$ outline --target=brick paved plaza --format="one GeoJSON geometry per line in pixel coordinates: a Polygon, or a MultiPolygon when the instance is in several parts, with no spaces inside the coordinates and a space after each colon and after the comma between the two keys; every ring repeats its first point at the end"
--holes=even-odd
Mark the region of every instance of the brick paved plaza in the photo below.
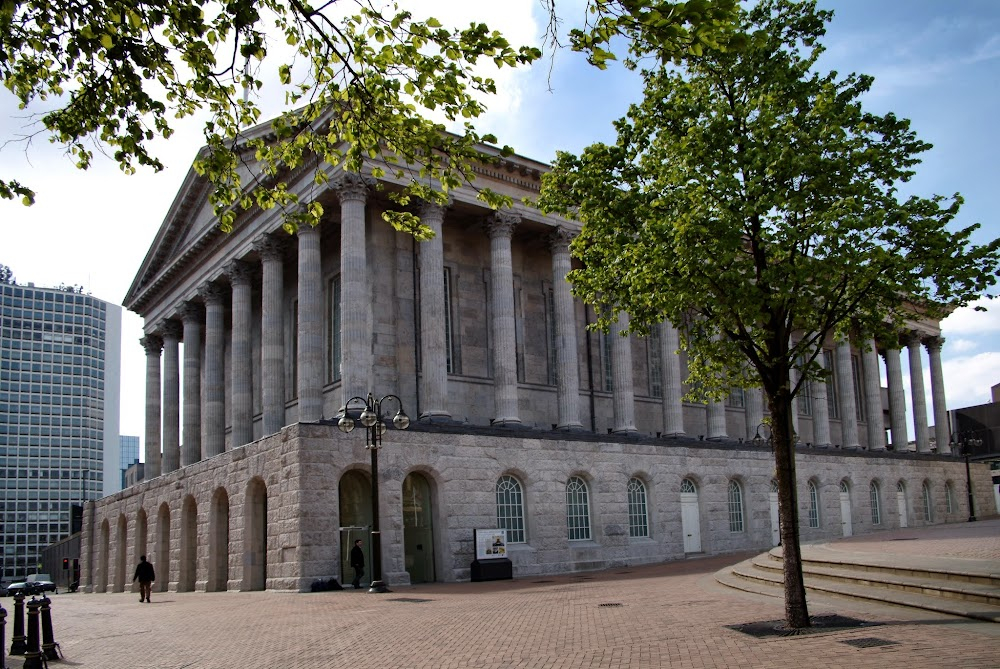
{"type": "MultiPolygon", "coordinates": [[[[52,597],[55,632],[66,658],[55,666],[109,669],[312,669],[330,667],[374,668],[641,667],[787,667],[792,668],[889,667],[997,667],[1000,656],[1000,624],[971,622],[943,615],[840,599],[812,598],[810,612],[814,616],[839,614],[882,625],[802,635],[755,638],[726,626],[783,618],[781,599],[735,592],[715,583],[713,572],[748,556],[744,553],[637,568],[502,582],[437,584],[398,588],[385,596],[351,590],[321,593],[154,593],[152,604],[139,603],[137,594],[60,594],[52,597]]],[[[832,544],[839,550],[876,550],[916,559],[930,545],[944,554],[997,560],[1000,570],[1000,518],[971,523],[889,532],[832,544]]],[[[8,667],[20,668],[22,658],[11,658],[8,667]]],[[[4,597],[4,607],[11,610],[13,600],[4,597]]]]}

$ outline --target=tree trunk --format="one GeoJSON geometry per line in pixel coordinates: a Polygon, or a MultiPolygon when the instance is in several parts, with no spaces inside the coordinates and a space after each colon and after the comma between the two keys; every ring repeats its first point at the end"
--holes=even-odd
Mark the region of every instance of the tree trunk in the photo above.
{"type": "Polygon", "coordinates": [[[786,621],[790,628],[810,627],[802,569],[800,546],[795,465],[795,451],[791,410],[791,399],[786,382],[783,388],[774,396],[769,395],[768,400],[772,421],[772,434],[778,487],[780,532],[783,554],[783,565],[786,621]]]}

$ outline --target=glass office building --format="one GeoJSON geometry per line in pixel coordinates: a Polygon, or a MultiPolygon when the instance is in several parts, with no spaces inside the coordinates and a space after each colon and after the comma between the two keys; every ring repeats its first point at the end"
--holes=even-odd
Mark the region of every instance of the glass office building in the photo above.
{"type": "Polygon", "coordinates": [[[20,580],[36,570],[44,547],[71,534],[71,508],[121,489],[119,423],[122,307],[69,289],[0,283],[0,545],[2,549],[2,577],[5,582],[20,580]]]}
{"type": "Polygon", "coordinates": [[[126,474],[130,466],[139,463],[139,436],[120,435],[120,479],[121,489],[127,488],[126,479],[126,474]]]}

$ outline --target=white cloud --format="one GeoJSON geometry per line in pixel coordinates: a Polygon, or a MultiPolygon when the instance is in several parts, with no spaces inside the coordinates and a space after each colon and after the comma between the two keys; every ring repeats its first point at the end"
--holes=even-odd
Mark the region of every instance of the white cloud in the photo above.
{"type": "Polygon", "coordinates": [[[953,353],[967,353],[973,351],[978,348],[979,344],[975,341],[968,339],[948,339],[948,348],[953,353]]]}
{"type": "MultiPolygon", "coordinates": [[[[961,357],[943,361],[943,365],[948,409],[955,409],[989,403],[991,399],[991,387],[1000,383],[1000,352],[990,351],[967,357],[961,357]]],[[[929,378],[925,381],[929,384],[929,378]]]]}
{"type": "Polygon", "coordinates": [[[1000,333],[1000,303],[996,303],[986,298],[981,298],[968,306],[957,309],[941,322],[942,333],[946,338],[961,335],[973,335],[980,336],[992,333],[1000,333]],[[976,307],[987,308],[986,312],[974,310],[976,307]]]}

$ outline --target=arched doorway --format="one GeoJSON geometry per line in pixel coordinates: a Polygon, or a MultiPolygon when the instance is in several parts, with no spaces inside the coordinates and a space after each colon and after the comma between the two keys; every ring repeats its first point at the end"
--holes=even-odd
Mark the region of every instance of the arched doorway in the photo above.
{"type": "Polygon", "coordinates": [[[769,499],[770,519],[772,545],[776,546],[781,543],[780,530],[779,500],[778,493],[778,485],[776,480],[772,479],[770,485],[769,499]]]}
{"type": "Polygon", "coordinates": [[[908,507],[906,497],[906,491],[904,482],[900,480],[897,484],[897,491],[896,495],[897,501],[897,508],[899,519],[899,528],[908,528],[908,507]]]}
{"type": "Polygon", "coordinates": [[[371,537],[370,532],[372,524],[371,501],[371,484],[369,479],[362,471],[352,470],[345,473],[341,478],[338,489],[339,494],[340,542],[341,583],[354,579],[354,571],[350,564],[350,551],[356,539],[362,539],[365,558],[365,574],[371,576],[371,537]]]}
{"type": "Polygon", "coordinates": [[[117,523],[116,540],[116,556],[115,573],[113,589],[114,592],[124,592],[125,588],[126,575],[127,543],[127,520],[123,513],[120,515],[117,523]]]}
{"type": "Polygon", "coordinates": [[[157,555],[154,567],[158,574],[158,579],[156,583],[157,592],[167,592],[170,579],[170,530],[171,516],[168,504],[164,502],[159,507],[157,523],[157,555]]]}
{"type": "Polygon", "coordinates": [[[100,540],[98,562],[98,570],[96,588],[96,592],[106,592],[108,587],[109,562],[110,544],[110,525],[107,519],[102,521],[100,532],[100,540]]]}
{"type": "Polygon", "coordinates": [[[195,587],[197,568],[197,504],[193,496],[189,495],[183,501],[181,514],[180,547],[178,584],[177,588],[178,592],[194,591],[195,587]]]}
{"type": "MultiPolygon", "coordinates": [[[[135,538],[135,555],[137,561],[139,556],[147,555],[147,540],[148,526],[147,515],[144,509],[140,509],[136,517],[135,538]]],[[[138,582],[133,582],[131,588],[131,592],[138,592],[138,582]]]]}
{"type": "Polygon", "coordinates": [[[210,513],[209,542],[209,563],[208,578],[206,586],[206,591],[224,591],[228,589],[229,569],[230,506],[228,495],[224,488],[218,488],[213,495],[210,513]]]}
{"type": "Polygon", "coordinates": [[[262,479],[255,477],[248,482],[245,498],[244,519],[243,575],[241,590],[246,591],[266,589],[267,557],[266,551],[267,537],[267,489],[262,479]]]}
{"type": "Polygon", "coordinates": [[[404,479],[402,490],[402,509],[404,520],[404,551],[405,567],[410,576],[411,583],[433,582],[435,578],[435,570],[432,493],[430,483],[423,474],[412,472],[404,479]]]}
{"type": "Polygon", "coordinates": [[[684,478],[681,485],[681,516],[684,553],[702,553],[702,545],[700,535],[700,516],[697,486],[690,478],[684,478]]]}
{"type": "Polygon", "coordinates": [[[842,536],[847,537],[852,536],[853,532],[852,515],[849,484],[845,479],[840,482],[840,504],[842,523],[842,536]]]}

